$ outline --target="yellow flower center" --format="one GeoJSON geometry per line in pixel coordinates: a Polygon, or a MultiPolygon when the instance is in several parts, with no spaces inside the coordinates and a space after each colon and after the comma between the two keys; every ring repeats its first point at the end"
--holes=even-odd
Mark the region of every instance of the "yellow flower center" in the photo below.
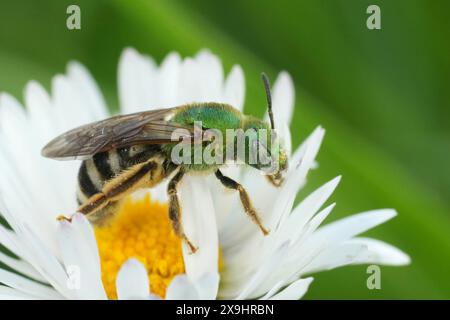
{"type": "Polygon", "coordinates": [[[133,257],[139,260],[146,268],[150,284],[150,291],[164,299],[167,287],[174,277],[185,272],[180,240],[174,233],[168,217],[168,205],[152,201],[149,194],[140,199],[127,198],[122,205],[113,221],[107,226],[95,229],[96,238],[98,244],[101,262],[102,280],[107,294],[110,299],[117,299],[115,283],[118,271],[126,260],[133,257]]]}

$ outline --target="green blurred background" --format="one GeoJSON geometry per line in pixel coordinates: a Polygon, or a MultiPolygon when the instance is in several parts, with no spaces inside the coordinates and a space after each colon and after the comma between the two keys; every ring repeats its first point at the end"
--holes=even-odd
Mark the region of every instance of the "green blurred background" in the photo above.
{"type": "Polygon", "coordinates": [[[22,100],[22,90],[29,79],[36,79],[48,88],[53,75],[64,71],[68,60],[78,60],[88,67],[98,82],[110,106],[117,108],[116,76],[118,59],[123,48],[130,45],[160,61],[171,50],[179,51],[183,56],[195,54],[201,48],[209,48],[221,57],[228,72],[232,64],[240,63],[247,79],[246,112],[262,116],[264,95],[258,74],[264,69],[273,79],[282,68],[290,72],[296,84],[296,105],[292,128],[294,144],[298,144],[315,126],[322,124],[327,131],[319,157],[320,169],[311,173],[307,190],[302,191],[300,197],[339,174],[343,174],[343,181],[332,198],[338,204],[330,220],[373,208],[392,207],[398,209],[399,217],[367,234],[395,244],[411,255],[413,264],[405,268],[382,267],[382,290],[368,290],[366,286],[366,267],[354,266],[317,274],[306,299],[348,298],[357,299],[450,298],[450,165],[450,18],[450,1],[379,1],[354,0],[290,1],[117,1],[113,0],[95,1],[10,1],[0,0],[0,91],[7,91],[22,100]],[[366,9],[372,3],[381,7],[382,30],[367,30],[366,25],[366,9]],[[66,29],[66,7],[77,3],[81,8],[81,30],[66,29]]]}

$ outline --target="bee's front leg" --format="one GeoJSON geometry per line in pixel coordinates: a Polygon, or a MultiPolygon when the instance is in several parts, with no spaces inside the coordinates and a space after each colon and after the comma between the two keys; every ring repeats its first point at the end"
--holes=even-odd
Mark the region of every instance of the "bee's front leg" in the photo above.
{"type": "Polygon", "coordinates": [[[176,190],[177,185],[181,180],[184,175],[184,171],[180,169],[176,175],[171,179],[168,185],[168,189],[167,190],[169,198],[169,217],[172,223],[173,228],[175,232],[180,238],[184,240],[187,245],[189,246],[191,253],[195,253],[198,248],[196,248],[185,234],[183,228],[181,220],[181,209],[178,198],[177,193],[177,188],[176,190]]]}
{"type": "Polygon", "coordinates": [[[283,183],[284,182],[284,178],[281,174],[281,173],[278,172],[273,175],[267,175],[266,177],[269,182],[274,186],[276,187],[280,187],[283,183]]]}
{"type": "Polygon", "coordinates": [[[261,219],[251,203],[250,198],[247,192],[242,185],[230,178],[226,176],[224,176],[220,170],[216,170],[215,175],[219,180],[226,188],[233,189],[239,191],[240,198],[245,211],[250,218],[256,223],[261,230],[264,235],[269,235],[269,230],[265,228],[262,224],[261,219]]]}

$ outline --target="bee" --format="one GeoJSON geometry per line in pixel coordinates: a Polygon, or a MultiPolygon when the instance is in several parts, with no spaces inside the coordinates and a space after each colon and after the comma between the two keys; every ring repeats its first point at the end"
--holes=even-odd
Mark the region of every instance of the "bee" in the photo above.
{"type": "MultiPolygon", "coordinates": [[[[82,161],[78,174],[77,201],[79,205],[77,211],[84,214],[93,225],[104,225],[114,216],[121,201],[126,196],[141,188],[151,188],[167,178],[171,177],[167,189],[169,208],[169,216],[174,231],[188,246],[193,254],[197,249],[184,232],[181,220],[182,211],[177,194],[177,186],[187,173],[213,173],[225,188],[236,190],[239,194],[241,202],[246,213],[265,235],[269,233],[255,209],[247,192],[241,184],[220,172],[220,164],[186,164],[173,161],[171,156],[174,146],[182,139],[196,140],[195,122],[200,122],[203,129],[214,129],[223,132],[228,129],[256,130],[265,129],[274,142],[280,141],[275,133],[269,80],[263,72],[262,77],[266,94],[270,124],[252,116],[245,115],[230,105],[216,102],[195,103],[169,108],[116,116],[75,128],[53,139],[42,150],[42,156],[59,160],[77,159],[82,161]],[[178,129],[185,133],[178,140],[173,138],[173,134],[178,129]]],[[[284,149],[280,146],[277,150],[277,170],[266,176],[269,182],[276,186],[281,186],[288,163],[284,149]]],[[[260,142],[260,137],[257,135],[244,141],[246,147],[256,146],[269,152],[268,144],[260,142]]],[[[244,163],[260,170],[264,169],[268,164],[261,161],[251,162],[245,157],[244,163]]],[[[202,140],[202,148],[212,142],[202,140]]],[[[59,219],[70,219],[60,215],[59,219]]],[[[234,155],[234,161],[239,156],[234,155]]]]}

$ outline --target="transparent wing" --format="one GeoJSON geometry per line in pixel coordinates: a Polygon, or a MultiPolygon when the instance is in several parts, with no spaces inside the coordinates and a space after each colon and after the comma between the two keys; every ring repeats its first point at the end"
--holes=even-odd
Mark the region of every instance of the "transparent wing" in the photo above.
{"type": "Polygon", "coordinates": [[[92,156],[97,153],[141,143],[158,144],[172,143],[177,142],[172,140],[172,133],[178,129],[184,129],[185,134],[179,136],[180,141],[186,136],[192,138],[194,133],[193,127],[183,126],[166,119],[175,113],[179,107],[174,108],[162,109],[143,112],[126,115],[115,116],[104,120],[84,125],[71,130],[57,137],[51,141],[43,148],[41,152],[43,156],[60,160],[79,159],[84,159],[92,156]]]}

